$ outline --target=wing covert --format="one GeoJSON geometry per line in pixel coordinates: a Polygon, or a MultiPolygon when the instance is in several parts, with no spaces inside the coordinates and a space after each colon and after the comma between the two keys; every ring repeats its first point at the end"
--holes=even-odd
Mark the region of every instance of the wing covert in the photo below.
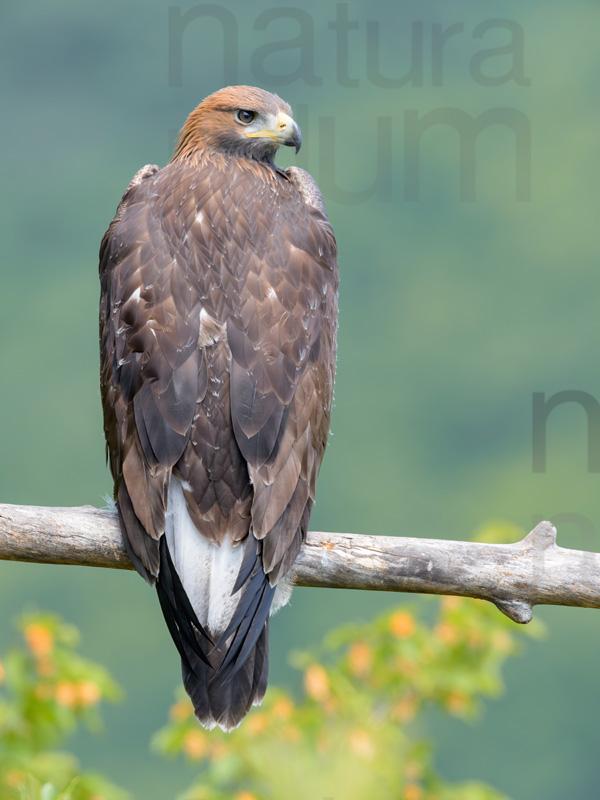
{"type": "Polygon", "coordinates": [[[286,175],[286,185],[279,195],[280,208],[270,216],[276,223],[270,237],[272,244],[255,266],[255,274],[246,283],[240,297],[240,313],[228,319],[227,334],[231,355],[231,408],[233,428],[239,448],[247,462],[253,486],[252,530],[255,537],[263,540],[263,566],[273,584],[292,565],[304,536],[315,494],[315,483],[328,435],[334,376],[338,277],[335,240],[315,184],[310,185],[310,203],[296,179],[286,175]]]}
{"type": "Polygon", "coordinates": [[[130,553],[140,572],[151,582],[159,570],[158,538],[165,529],[166,495],[171,472],[187,445],[194,413],[207,388],[207,370],[202,351],[198,347],[200,302],[193,292],[185,291],[187,282],[178,262],[174,245],[164,233],[153,199],[160,170],[145,167],[129,185],[102,243],[100,254],[100,274],[102,289],[100,316],[101,350],[101,380],[108,456],[115,483],[115,491],[130,553]]]}

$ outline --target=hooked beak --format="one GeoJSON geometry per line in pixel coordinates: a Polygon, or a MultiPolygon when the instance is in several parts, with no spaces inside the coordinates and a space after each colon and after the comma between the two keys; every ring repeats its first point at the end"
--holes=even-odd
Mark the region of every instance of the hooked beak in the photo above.
{"type": "Polygon", "coordinates": [[[282,144],[286,146],[294,146],[296,155],[302,146],[302,136],[301,131],[297,123],[290,117],[281,112],[278,115],[278,130],[282,132],[285,138],[282,144]]]}
{"type": "Polygon", "coordinates": [[[261,130],[253,132],[246,132],[245,136],[249,138],[262,138],[270,140],[278,145],[291,146],[295,147],[295,152],[298,153],[302,143],[302,135],[298,124],[288,115],[283,112],[279,112],[277,118],[275,130],[265,128],[261,130]]]}

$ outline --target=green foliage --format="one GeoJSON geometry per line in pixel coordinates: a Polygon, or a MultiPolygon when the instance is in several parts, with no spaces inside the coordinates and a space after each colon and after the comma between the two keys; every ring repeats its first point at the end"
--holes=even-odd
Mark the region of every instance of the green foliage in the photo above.
{"type": "Polygon", "coordinates": [[[295,653],[292,661],[304,674],[304,694],[297,702],[284,692],[270,689],[261,710],[253,710],[238,730],[228,735],[218,730],[207,732],[199,728],[183,691],[171,710],[170,721],[154,738],[155,749],[170,756],[181,754],[200,765],[200,778],[180,800],[268,800],[342,796],[347,800],[481,800],[502,800],[503,795],[480,783],[449,784],[434,772],[430,747],[421,735],[420,715],[429,706],[458,717],[471,718],[480,707],[482,698],[495,696],[502,690],[501,667],[517,650],[517,634],[536,634],[538,627],[519,628],[486,602],[446,597],[439,602],[432,623],[423,619],[432,606],[422,602],[409,610],[404,606],[365,625],[347,626],[328,635],[319,653],[295,653]]]}
{"type": "Polygon", "coordinates": [[[19,625],[25,644],[9,651],[0,663],[0,800],[121,800],[128,796],[102,777],[91,773],[82,773],[73,755],[55,750],[81,723],[95,730],[101,725],[97,707],[102,700],[116,700],[119,696],[119,690],[104,668],[81,657],[76,651],[80,636],[76,629],[51,614],[24,616],[19,625]]]}
{"type": "MultiPolygon", "coordinates": [[[[501,670],[507,659],[518,652],[520,635],[538,635],[540,625],[517,626],[486,602],[454,597],[422,599],[410,606],[405,604],[365,624],[349,625],[329,633],[318,651],[292,653],[292,663],[303,674],[303,692],[297,697],[271,687],[261,708],[252,710],[239,729],[229,734],[201,729],[183,689],[171,709],[169,722],[154,738],[153,747],[159,753],[174,758],[181,755],[199,768],[198,779],[178,800],[292,800],[340,796],[347,800],[504,800],[505,796],[480,782],[449,783],[435,771],[432,747],[425,736],[423,712],[431,708],[462,719],[473,718],[481,708],[483,699],[497,696],[503,688],[501,670]]],[[[128,796],[99,775],[82,772],[74,756],[57,748],[82,724],[96,731],[101,725],[98,709],[101,700],[116,701],[121,693],[104,668],[78,655],[79,633],[50,613],[24,616],[19,624],[24,643],[6,653],[0,662],[0,800],[122,800],[128,796]]],[[[511,533],[496,524],[480,531],[482,539],[506,538],[511,533]]]]}

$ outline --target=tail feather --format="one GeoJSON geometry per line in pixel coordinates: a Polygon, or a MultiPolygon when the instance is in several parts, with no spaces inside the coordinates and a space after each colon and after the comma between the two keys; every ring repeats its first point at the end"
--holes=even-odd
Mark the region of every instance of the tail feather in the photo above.
{"type": "Polygon", "coordinates": [[[184,644],[186,644],[203,663],[210,666],[206,653],[206,647],[201,646],[202,641],[212,646],[212,642],[191,606],[170,556],[164,535],[160,541],[161,568],[156,585],[159,600],[169,631],[183,659],[188,656],[184,644]]]}
{"type": "Polygon", "coordinates": [[[200,662],[194,666],[190,666],[187,660],[182,658],[182,671],[184,686],[194,705],[196,717],[204,727],[211,729],[217,726],[228,732],[239,725],[252,706],[260,704],[266,691],[268,675],[268,622],[266,623],[250,657],[246,661],[236,672],[231,674],[217,686],[208,678],[211,671],[200,662]]]}
{"type": "Polygon", "coordinates": [[[166,532],[160,543],[160,568],[157,586],[159,599],[169,630],[181,656],[184,686],[194,705],[197,718],[208,729],[217,725],[227,731],[237,727],[252,705],[259,704],[265,693],[268,675],[268,617],[275,590],[262,568],[262,544],[250,534],[246,541],[234,546],[228,540],[220,548],[197,532],[185,508],[185,501],[180,482],[172,478],[170,490],[166,532]]]}
{"type": "Polygon", "coordinates": [[[274,588],[270,586],[267,579],[254,595],[242,620],[236,628],[232,641],[228,646],[228,652],[220,667],[220,672],[224,678],[228,670],[234,672],[245,662],[257,641],[262,629],[268,618],[274,592],[274,588]]]}
{"type": "MultiPolygon", "coordinates": [[[[222,633],[216,645],[219,648],[239,627],[246,617],[251,616],[251,605],[259,601],[259,596],[268,580],[262,568],[262,542],[251,538],[245,545],[245,551],[239,574],[232,594],[244,587],[244,592],[227,627],[222,633]],[[244,580],[239,580],[241,575],[244,580]]],[[[257,606],[253,609],[256,611],[257,606]]]]}

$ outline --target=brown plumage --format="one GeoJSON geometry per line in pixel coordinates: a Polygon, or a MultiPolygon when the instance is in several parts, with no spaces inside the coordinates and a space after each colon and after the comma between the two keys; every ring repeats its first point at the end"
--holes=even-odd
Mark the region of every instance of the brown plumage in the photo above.
{"type": "Polygon", "coordinates": [[[268,618],[270,609],[285,602],[290,589],[284,581],[305,537],[318,473],[327,440],[334,378],[338,275],[335,240],[318,188],[308,173],[293,167],[284,171],[274,166],[273,155],[281,144],[300,147],[300,133],[288,105],[276,96],[253,87],[226,87],[203,101],[185,122],[173,160],[165,167],[146,166],[131,180],[100,248],[101,302],[100,306],[101,380],[107,450],[124,539],[136,569],[157,589],[164,616],[181,656],[184,682],[202,724],[231,730],[265,694],[268,666],[268,618]]]}

